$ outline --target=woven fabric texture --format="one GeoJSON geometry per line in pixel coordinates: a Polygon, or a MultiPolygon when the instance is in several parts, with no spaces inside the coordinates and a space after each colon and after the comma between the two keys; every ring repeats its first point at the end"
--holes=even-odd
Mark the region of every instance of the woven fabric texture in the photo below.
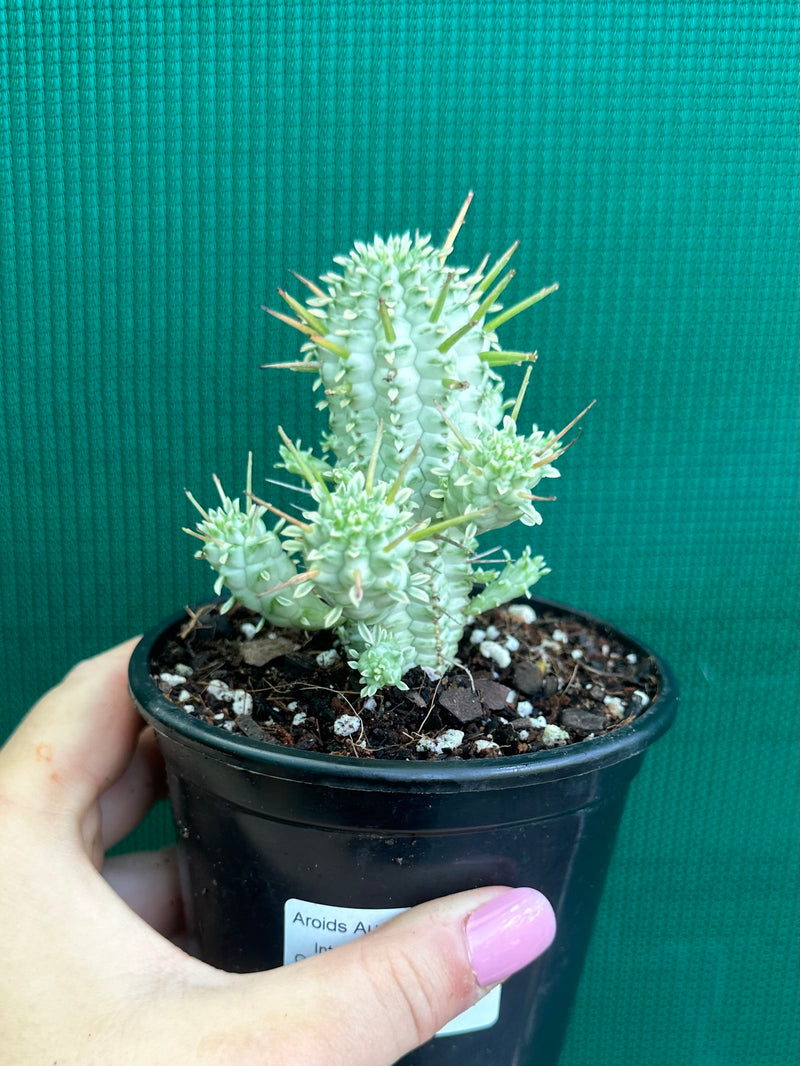
{"type": "MultiPolygon", "coordinates": [[[[797,536],[797,11],[788,1],[352,0],[173,2],[0,1],[0,477],[6,500],[0,652],[3,733],[72,662],[207,596],[211,582],[181,530],[192,518],[182,488],[211,501],[213,471],[233,493],[243,488],[248,448],[255,450],[257,478],[272,472],[276,421],[310,444],[319,426],[305,378],[258,369],[270,357],[294,358],[295,337],[259,309],[294,270],[313,278],[357,238],[418,228],[442,239],[468,189],[476,194],[456,255],[468,266],[518,239],[516,297],[558,279],[560,292],[504,327],[504,346],[540,351],[525,409],[543,427],[559,427],[597,397],[533,544],[552,566],[541,593],[608,617],[655,646],[672,663],[684,693],[679,723],[651,754],[633,791],[563,1058],[564,1066],[785,1066],[796,1061],[796,974],[797,536]]],[[[147,845],[168,833],[163,811],[138,836],[147,845]]]]}

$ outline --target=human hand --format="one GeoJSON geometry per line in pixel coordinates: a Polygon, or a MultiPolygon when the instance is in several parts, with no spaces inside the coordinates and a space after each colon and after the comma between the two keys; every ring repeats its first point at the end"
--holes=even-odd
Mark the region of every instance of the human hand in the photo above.
{"type": "Polygon", "coordinates": [[[288,967],[257,974],[226,974],[199,961],[178,947],[183,921],[173,850],[105,859],[105,852],[137,824],[163,790],[163,772],[151,729],[144,727],[127,694],[127,666],[133,641],[79,664],[36,705],[0,752],[0,914],[4,915],[3,966],[0,972],[1,1066],[175,1066],[386,1066],[429,1038],[493,986],[543,952],[554,938],[555,920],[549,903],[534,890],[493,887],[466,892],[417,906],[356,941],[288,967]]]}

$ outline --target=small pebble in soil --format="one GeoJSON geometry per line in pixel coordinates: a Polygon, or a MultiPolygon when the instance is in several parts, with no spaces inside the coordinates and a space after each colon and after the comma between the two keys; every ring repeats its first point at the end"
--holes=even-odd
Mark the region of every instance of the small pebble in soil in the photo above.
{"type": "Polygon", "coordinates": [[[511,691],[508,687],[495,680],[487,678],[480,678],[475,681],[475,688],[480,697],[483,707],[490,711],[498,711],[507,710],[511,691]]]}
{"type": "Polygon", "coordinates": [[[438,703],[446,710],[461,724],[466,724],[482,716],[483,706],[477,694],[464,687],[459,686],[445,689],[439,693],[438,703]]]}
{"type": "Polygon", "coordinates": [[[544,675],[538,664],[528,661],[524,661],[516,665],[513,678],[515,687],[526,695],[531,696],[538,696],[542,691],[544,675]]]}
{"type": "Polygon", "coordinates": [[[565,708],[562,712],[560,718],[560,724],[567,731],[573,731],[585,736],[603,729],[604,725],[604,715],[596,712],[579,708],[565,708]]]}

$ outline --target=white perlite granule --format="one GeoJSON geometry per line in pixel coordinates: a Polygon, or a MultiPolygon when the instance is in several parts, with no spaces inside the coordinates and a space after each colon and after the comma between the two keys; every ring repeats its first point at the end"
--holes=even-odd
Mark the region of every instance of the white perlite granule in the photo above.
{"type": "Polygon", "coordinates": [[[213,679],[207,684],[206,693],[215,698],[225,701],[230,701],[232,698],[232,691],[226,682],[220,679],[213,679]]]}
{"type": "Polygon", "coordinates": [[[488,739],[479,739],[475,741],[475,750],[478,751],[500,750],[498,745],[492,740],[488,739]]]}
{"type": "Polygon", "coordinates": [[[334,649],[328,649],[317,654],[316,661],[319,666],[323,668],[327,668],[336,664],[339,659],[338,652],[334,649]]]}
{"type": "Polygon", "coordinates": [[[535,610],[528,605],[522,604],[511,604],[505,609],[508,616],[526,624],[530,624],[535,621],[537,616],[535,610]]]}
{"type": "Polygon", "coordinates": [[[298,711],[294,716],[292,720],[292,725],[297,726],[301,724],[307,720],[307,714],[303,711],[298,711]]]}
{"type": "Polygon", "coordinates": [[[360,731],[362,724],[361,719],[357,715],[343,714],[336,719],[333,726],[334,734],[340,737],[348,737],[360,731]]]}
{"type": "Polygon", "coordinates": [[[486,640],[481,643],[479,648],[480,652],[484,657],[493,661],[502,669],[509,667],[511,660],[511,656],[509,651],[504,647],[495,641],[491,640],[486,640]]]}
{"type": "Polygon", "coordinates": [[[163,672],[159,676],[159,680],[172,687],[184,684],[185,677],[176,673],[163,672]]]}
{"type": "Polygon", "coordinates": [[[616,697],[605,696],[603,702],[609,715],[613,720],[621,720],[624,716],[624,707],[622,701],[616,697]]]}
{"type": "Polygon", "coordinates": [[[435,738],[424,736],[419,740],[416,746],[416,750],[421,752],[426,751],[430,751],[436,754],[443,754],[448,750],[454,750],[460,746],[463,741],[465,735],[463,731],[455,729],[449,729],[444,732],[435,738]]]}
{"type": "Polygon", "coordinates": [[[251,694],[242,689],[232,690],[231,703],[233,714],[237,716],[244,714],[251,714],[253,706],[253,699],[251,694]]]}
{"type": "Polygon", "coordinates": [[[569,740],[569,733],[554,724],[548,724],[543,728],[542,741],[545,746],[549,748],[565,745],[569,740]]]}
{"type": "Polygon", "coordinates": [[[227,683],[220,679],[212,679],[206,687],[207,694],[219,700],[230,703],[233,714],[237,716],[251,713],[253,705],[253,698],[245,689],[231,689],[227,683]]]}

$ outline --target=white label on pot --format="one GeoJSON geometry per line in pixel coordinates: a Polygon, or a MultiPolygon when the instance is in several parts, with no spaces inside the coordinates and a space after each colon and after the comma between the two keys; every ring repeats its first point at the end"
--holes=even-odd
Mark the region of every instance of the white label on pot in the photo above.
{"type": "MultiPolygon", "coordinates": [[[[351,941],[377,927],[407,908],[366,909],[330,906],[297,899],[288,899],[284,909],[284,966],[324,952],[351,941]]],[[[462,1034],[488,1028],[495,1024],[499,1016],[501,989],[499,985],[470,1008],[445,1025],[436,1036],[462,1034]]]]}

